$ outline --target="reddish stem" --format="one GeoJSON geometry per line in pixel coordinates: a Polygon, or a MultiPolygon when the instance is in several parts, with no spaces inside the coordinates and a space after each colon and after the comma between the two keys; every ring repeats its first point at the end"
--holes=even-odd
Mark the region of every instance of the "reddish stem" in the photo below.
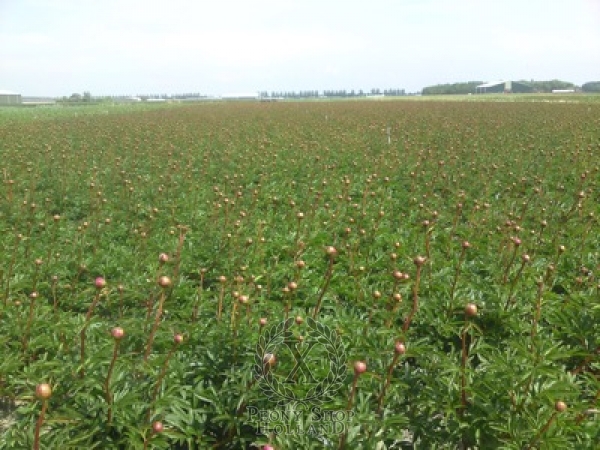
{"type": "Polygon", "coordinates": [[[377,412],[381,414],[381,412],[386,391],[390,384],[393,371],[394,367],[395,367],[400,356],[400,353],[395,353],[394,357],[391,363],[388,368],[387,373],[386,379],[381,392],[378,399],[378,407],[377,412]]]}
{"type": "Polygon", "coordinates": [[[165,293],[165,289],[163,287],[161,294],[152,329],[151,330],[148,339],[145,352],[143,358],[145,362],[147,361],[151,351],[156,332],[158,328],[163,311],[164,303],[166,297],[165,293]]]}
{"type": "Polygon", "coordinates": [[[412,308],[409,315],[406,319],[403,325],[402,331],[405,333],[408,329],[415,315],[418,308],[418,296],[420,280],[421,276],[422,264],[417,265],[417,270],[416,274],[415,283],[413,287],[413,301],[412,308]]]}
{"type": "Polygon", "coordinates": [[[330,255],[328,267],[325,277],[324,284],[319,294],[318,300],[313,313],[313,319],[316,319],[320,309],[322,300],[331,280],[333,272],[334,257],[330,255]]]}
{"type": "Polygon", "coordinates": [[[44,421],[45,415],[47,408],[47,400],[43,400],[42,404],[42,408],[36,424],[34,439],[33,449],[35,450],[39,450],[40,446],[40,435],[41,427],[44,421]]]}
{"type": "Polygon", "coordinates": [[[513,296],[514,290],[519,279],[527,263],[523,261],[520,266],[519,269],[512,282],[510,288],[506,303],[503,310],[507,311],[513,298],[513,296]]]}
{"type": "Polygon", "coordinates": [[[465,258],[466,252],[466,247],[463,246],[461,252],[457,266],[455,272],[455,274],[452,286],[450,296],[450,300],[452,301],[454,299],[455,289],[460,275],[461,269],[462,264],[465,258]]]}
{"type": "Polygon", "coordinates": [[[352,408],[354,397],[356,392],[357,382],[359,377],[359,373],[355,373],[353,380],[353,382],[350,395],[348,401],[346,409],[348,411],[352,408]]]}
{"type": "Polygon", "coordinates": [[[517,246],[514,246],[514,248],[510,261],[505,270],[503,277],[503,284],[506,284],[508,280],[508,275],[511,267],[516,257],[517,250],[517,246]]]}
{"type": "Polygon", "coordinates": [[[220,321],[222,316],[223,307],[223,303],[225,292],[225,285],[223,282],[221,285],[221,289],[219,294],[218,305],[217,316],[217,320],[220,321]]]}

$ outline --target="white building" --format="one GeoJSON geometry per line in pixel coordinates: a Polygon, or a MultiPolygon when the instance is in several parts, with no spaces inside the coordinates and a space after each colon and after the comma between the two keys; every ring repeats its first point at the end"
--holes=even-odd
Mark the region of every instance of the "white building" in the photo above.
{"type": "Polygon", "coordinates": [[[4,90],[0,90],[0,106],[9,105],[17,105],[22,103],[22,98],[21,94],[18,94],[10,91],[4,90]]]}
{"type": "Polygon", "coordinates": [[[260,94],[256,93],[231,93],[229,94],[225,94],[221,96],[222,101],[223,100],[260,100],[260,94]]]}
{"type": "Polygon", "coordinates": [[[532,87],[523,83],[516,81],[512,81],[508,80],[504,81],[500,81],[490,82],[486,83],[476,86],[476,93],[528,93],[533,91],[532,87]]]}

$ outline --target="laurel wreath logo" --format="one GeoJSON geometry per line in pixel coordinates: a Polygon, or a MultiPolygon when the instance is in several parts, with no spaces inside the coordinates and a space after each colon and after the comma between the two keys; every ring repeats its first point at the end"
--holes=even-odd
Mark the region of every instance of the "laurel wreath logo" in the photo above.
{"type": "Polygon", "coordinates": [[[332,397],[343,385],[346,375],[346,361],[344,349],[339,336],[335,331],[311,318],[307,318],[305,324],[306,328],[302,344],[294,337],[291,329],[296,322],[292,317],[265,330],[258,339],[256,350],[254,370],[257,381],[264,394],[271,399],[280,403],[286,402],[305,403],[323,402],[332,397]],[[266,364],[265,358],[276,355],[286,346],[294,354],[295,366],[287,375],[280,373],[275,369],[266,364]],[[305,358],[312,349],[318,346],[320,350],[320,354],[329,364],[329,369],[324,377],[322,372],[317,380],[314,371],[307,367],[305,358]],[[307,384],[308,389],[305,393],[293,388],[303,382],[297,379],[297,375],[300,370],[314,382],[307,384]]]}

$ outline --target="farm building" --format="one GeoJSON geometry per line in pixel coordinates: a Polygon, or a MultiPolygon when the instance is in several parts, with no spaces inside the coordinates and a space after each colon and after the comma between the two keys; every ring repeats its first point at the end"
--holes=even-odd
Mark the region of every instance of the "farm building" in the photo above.
{"type": "Polygon", "coordinates": [[[9,105],[16,105],[21,104],[22,100],[21,94],[17,94],[9,91],[4,90],[0,90],[0,106],[9,105]]]}
{"type": "Polygon", "coordinates": [[[256,93],[231,93],[229,94],[223,94],[221,97],[222,100],[260,100],[260,94],[256,93]]]}
{"type": "Polygon", "coordinates": [[[26,106],[34,106],[55,105],[57,101],[53,98],[49,97],[33,97],[27,96],[29,97],[22,97],[21,105],[26,106]]]}
{"type": "Polygon", "coordinates": [[[476,93],[529,93],[533,92],[533,88],[524,83],[512,81],[498,81],[482,84],[476,87],[476,93]]]}

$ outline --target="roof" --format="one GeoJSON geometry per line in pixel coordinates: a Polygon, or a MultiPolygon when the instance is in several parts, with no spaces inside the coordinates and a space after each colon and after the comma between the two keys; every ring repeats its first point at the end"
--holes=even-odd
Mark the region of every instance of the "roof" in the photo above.
{"type": "Polygon", "coordinates": [[[496,81],[494,82],[490,82],[482,84],[477,86],[477,88],[486,88],[495,86],[499,85],[504,84],[507,82],[505,81],[496,81]]]}
{"type": "Polygon", "coordinates": [[[20,95],[18,94],[17,93],[6,90],[0,90],[0,95],[20,95]]]}

